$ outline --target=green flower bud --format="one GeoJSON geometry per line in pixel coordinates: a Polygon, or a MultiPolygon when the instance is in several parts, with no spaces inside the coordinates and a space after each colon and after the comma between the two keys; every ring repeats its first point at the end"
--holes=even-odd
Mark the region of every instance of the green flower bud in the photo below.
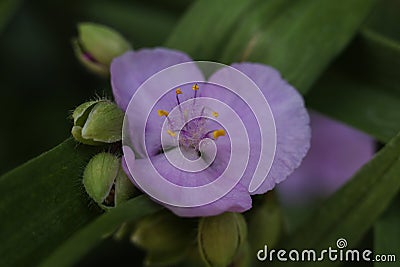
{"type": "Polygon", "coordinates": [[[71,133],[76,140],[84,144],[91,145],[100,145],[104,143],[113,143],[122,140],[122,127],[124,115],[123,111],[119,109],[115,103],[107,100],[99,100],[97,101],[90,101],[80,105],[75,110],[72,115],[74,123],[71,133]]]}
{"type": "Polygon", "coordinates": [[[255,200],[255,204],[252,210],[247,214],[249,227],[249,240],[251,247],[253,255],[261,248],[262,248],[267,244],[269,248],[273,248],[278,242],[282,236],[284,232],[284,223],[282,211],[276,198],[274,192],[269,192],[268,194],[260,196],[255,200]]]}
{"type": "Polygon", "coordinates": [[[251,250],[250,247],[249,242],[245,242],[234,261],[231,265],[231,267],[248,267],[253,266],[252,262],[254,254],[251,254],[251,250]]]}
{"type": "Polygon", "coordinates": [[[148,266],[166,266],[183,260],[187,253],[191,245],[195,242],[196,236],[195,232],[196,226],[195,221],[178,217],[168,211],[164,210],[157,213],[146,217],[140,221],[138,223],[131,236],[131,241],[137,246],[147,251],[147,256],[144,263],[148,266]]]}
{"type": "Polygon", "coordinates": [[[198,240],[199,250],[203,260],[209,267],[225,267],[231,264],[240,251],[247,238],[247,226],[244,217],[238,213],[226,213],[212,217],[205,217],[200,219],[198,233],[198,240]]]}
{"type": "Polygon", "coordinates": [[[131,45],[121,34],[109,27],[94,23],[87,22],[78,24],[78,38],[72,40],[75,53],[78,59],[87,69],[96,74],[103,76],[109,76],[109,67],[112,59],[122,54],[131,49],[131,45]]]}
{"type": "Polygon", "coordinates": [[[204,263],[199,251],[198,245],[195,243],[190,247],[185,259],[184,258],[183,266],[200,267],[204,267],[206,266],[205,263],[204,263]]]}
{"type": "Polygon", "coordinates": [[[121,159],[112,154],[103,152],[103,153],[98,154],[91,159],[85,169],[83,176],[83,183],[87,193],[100,207],[106,210],[119,205],[134,195],[136,190],[134,186],[124,172],[121,165],[121,159]]]}
{"type": "Polygon", "coordinates": [[[157,213],[146,217],[140,221],[138,223],[131,236],[131,241],[140,248],[150,251],[164,251],[181,250],[191,243],[195,240],[195,227],[192,220],[181,218],[168,211],[164,210],[157,213]]]}

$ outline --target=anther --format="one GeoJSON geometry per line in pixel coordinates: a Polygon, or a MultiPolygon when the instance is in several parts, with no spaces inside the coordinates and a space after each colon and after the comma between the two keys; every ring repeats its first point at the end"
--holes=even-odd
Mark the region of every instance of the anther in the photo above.
{"type": "Polygon", "coordinates": [[[157,111],[157,112],[160,117],[162,116],[166,116],[166,118],[169,114],[170,113],[165,110],[160,109],[160,110],[157,111]]]}
{"type": "Polygon", "coordinates": [[[195,91],[199,90],[199,87],[197,83],[195,83],[192,87],[193,90],[195,91]]]}
{"type": "Polygon", "coordinates": [[[176,133],[170,130],[167,130],[167,132],[170,136],[175,137],[176,135],[176,133]]]}
{"type": "Polygon", "coordinates": [[[213,135],[214,139],[216,139],[221,136],[225,136],[226,132],[225,134],[225,130],[221,129],[213,131],[213,135]]]}

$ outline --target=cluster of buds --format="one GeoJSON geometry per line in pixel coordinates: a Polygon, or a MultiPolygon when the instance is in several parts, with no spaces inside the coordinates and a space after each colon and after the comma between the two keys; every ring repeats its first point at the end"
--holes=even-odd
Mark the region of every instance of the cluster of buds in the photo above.
{"type": "Polygon", "coordinates": [[[184,218],[178,217],[169,211],[164,210],[144,218],[131,228],[128,232],[131,242],[140,248],[146,251],[145,266],[175,266],[180,263],[190,266],[206,267],[222,267],[231,266],[242,267],[249,266],[248,256],[247,229],[245,218],[242,214],[236,213],[226,213],[216,216],[199,218],[184,218]]]}
{"type": "MultiPolygon", "coordinates": [[[[135,188],[123,170],[121,164],[121,159],[113,154],[104,152],[94,156],[89,162],[85,169],[83,176],[83,182],[85,190],[94,202],[103,209],[107,210],[120,204],[133,196],[135,192],[135,188]]],[[[100,99],[101,100],[90,101],[82,104],[76,108],[72,115],[74,124],[71,131],[72,136],[81,143],[88,145],[100,145],[116,143],[122,139],[122,127],[124,115],[123,111],[118,108],[116,104],[108,100],[100,99]]]]}
{"type": "Polygon", "coordinates": [[[131,242],[147,252],[145,266],[175,266],[182,263],[186,266],[205,267],[249,267],[253,265],[257,251],[266,244],[270,247],[275,247],[283,234],[283,217],[275,195],[271,193],[256,199],[254,209],[244,215],[239,213],[224,213],[217,216],[192,219],[180,218],[165,210],[145,218],[131,228],[128,232],[131,242]]]}
{"type": "MultiPolygon", "coordinates": [[[[83,184],[87,193],[96,204],[106,210],[116,206],[133,196],[135,192],[135,188],[122,169],[121,164],[121,159],[113,154],[103,152],[93,157],[87,165],[83,175],[83,184]]],[[[105,99],[100,99],[86,102],[77,107],[72,114],[73,125],[71,132],[72,136],[79,142],[86,145],[93,145],[97,146],[119,142],[122,138],[122,129],[124,114],[122,110],[112,101],[105,99]]],[[[78,59],[89,71],[102,76],[108,76],[110,64],[113,59],[131,49],[130,43],[118,32],[106,26],[89,22],[78,24],[78,37],[72,40],[74,50],[78,59]]]]}

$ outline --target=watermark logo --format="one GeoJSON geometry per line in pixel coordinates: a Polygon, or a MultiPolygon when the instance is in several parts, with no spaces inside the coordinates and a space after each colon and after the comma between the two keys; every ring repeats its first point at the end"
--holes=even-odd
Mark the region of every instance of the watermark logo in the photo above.
{"type": "Polygon", "coordinates": [[[304,261],[314,262],[329,261],[357,262],[362,261],[369,262],[373,261],[386,262],[396,262],[396,254],[374,254],[373,251],[367,249],[363,250],[353,249],[346,249],[347,245],[347,240],[343,238],[339,238],[336,242],[336,248],[331,247],[318,251],[314,249],[306,249],[300,250],[294,249],[290,250],[280,249],[279,250],[273,249],[269,250],[267,245],[258,251],[256,256],[259,261],[266,261],[270,262],[275,261],[280,261],[284,262],[289,261],[295,262],[304,261]]]}
{"type": "Polygon", "coordinates": [[[206,205],[223,197],[240,182],[248,166],[251,155],[258,155],[258,158],[252,157],[252,163],[256,163],[247,183],[249,193],[255,192],[266,179],[274,158],[276,145],[276,132],[274,119],[269,105],[262,92],[250,78],[235,68],[214,62],[188,62],[164,69],[142,83],[130,101],[125,114],[123,130],[123,150],[128,169],[136,184],[151,197],[166,204],[179,207],[194,207],[206,205]],[[176,180],[172,171],[165,175],[154,160],[156,151],[162,151],[163,161],[169,163],[171,167],[191,175],[194,185],[176,180]],[[141,158],[141,166],[135,165],[135,158],[141,158]],[[248,119],[255,121],[249,128],[248,119]],[[217,177],[208,177],[217,172],[217,177]],[[253,143],[261,144],[252,148],[253,143]],[[243,110],[244,105],[247,109],[246,114],[243,110]],[[207,181],[199,184],[198,181],[207,181]],[[259,138],[255,143],[254,138],[259,138]]]}
{"type": "Polygon", "coordinates": [[[342,249],[346,247],[347,247],[347,240],[343,238],[339,238],[336,243],[337,248],[342,249]]]}

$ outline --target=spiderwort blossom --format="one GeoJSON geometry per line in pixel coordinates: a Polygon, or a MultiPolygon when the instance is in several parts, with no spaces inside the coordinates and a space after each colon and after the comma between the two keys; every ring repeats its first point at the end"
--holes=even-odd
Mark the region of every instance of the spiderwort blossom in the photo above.
{"type": "MultiPolygon", "coordinates": [[[[227,167],[232,156],[232,144],[230,140],[235,140],[236,130],[228,131],[213,118],[220,118],[227,115],[219,109],[214,107],[210,99],[214,99],[232,108],[237,117],[232,116],[231,121],[241,120],[248,134],[248,139],[239,141],[239,156],[243,155],[240,149],[250,147],[248,163],[239,182],[221,198],[205,205],[185,207],[160,203],[178,215],[187,217],[210,216],[228,212],[243,212],[251,208],[251,197],[248,189],[252,177],[255,172],[262,149],[259,125],[250,108],[242,98],[218,85],[222,80],[226,84],[234,86],[241,82],[222,69],[217,71],[208,78],[208,82],[196,82],[183,84],[175,89],[168,88],[168,77],[157,85],[165,88],[166,94],[156,103],[152,103],[152,93],[138,89],[146,80],[161,70],[177,64],[192,61],[187,55],[181,52],[161,48],[130,51],[112,61],[111,68],[111,79],[114,97],[119,107],[126,112],[128,133],[132,137],[129,145],[133,152],[129,153],[124,152],[124,169],[131,178],[132,182],[137,183],[132,175],[153,178],[149,171],[153,166],[163,178],[176,185],[187,187],[200,187],[217,180],[227,167]],[[172,165],[167,157],[176,155],[177,148],[187,158],[207,167],[196,172],[186,171],[172,165]],[[136,121],[143,120],[144,113],[141,108],[150,105],[154,105],[146,121],[145,134],[137,133],[136,121]],[[140,91],[143,95],[135,108],[136,112],[131,112],[129,102],[140,91]],[[208,145],[209,140],[215,141],[216,153],[211,157],[213,147],[208,145]],[[168,141],[171,149],[165,149],[161,143],[163,139],[168,141]]],[[[283,80],[278,72],[269,66],[253,63],[238,63],[231,66],[249,78],[258,86],[269,105],[276,126],[276,150],[270,170],[264,182],[252,193],[261,194],[266,192],[282,181],[299,166],[309,147],[310,134],[309,119],[303,100],[296,90],[283,80]]],[[[202,72],[192,65],[180,74],[194,81],[205,81],[202,72]]],[[[152,183],[152,191],[166,191],[160,184],[152,183]]],[[[232,173],[241,172],[233,166],[232,173]]],[[[272,149],[273,144],[263,144],[272,149]]],[[[178,200],[182,196],[172,195],[178,200]]],[[[259,96],[250,95],[254,98],[259,96]]]]}

